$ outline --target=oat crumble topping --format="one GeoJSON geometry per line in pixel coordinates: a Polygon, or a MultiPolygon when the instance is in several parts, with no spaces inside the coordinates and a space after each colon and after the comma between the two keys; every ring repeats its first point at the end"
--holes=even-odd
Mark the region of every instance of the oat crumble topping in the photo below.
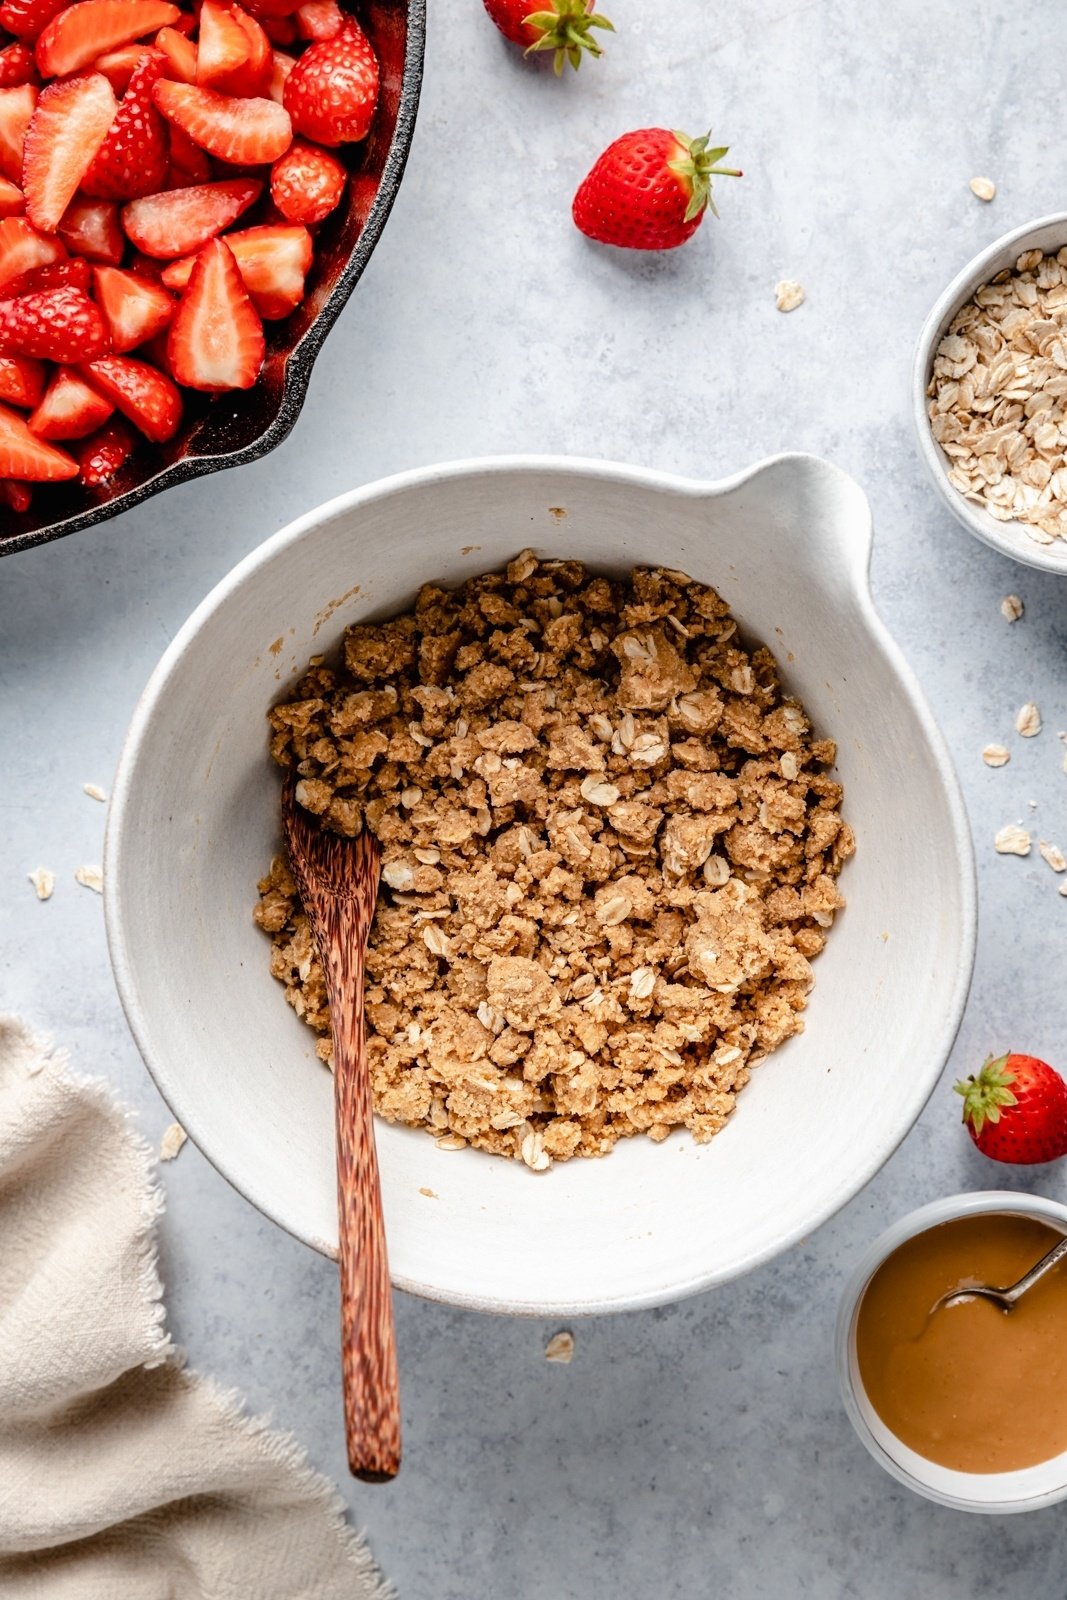
{"type": "MultiPolygon", "coordinates": [[[[383,845],[383,883],[367,956],[367,1033],[379,1115],[428,1129],[444,1149],[473,1145],[521,1160],[536,1172],[572,1155],[599,1155],[638,1131],[658,1141],[679,1125],[703,1142],[722,1127],[753,1064],[801,1028],[815,958],[843,901],[835,881],[855,842],[839,811],[843,790],[825,770],[837,757],[833,741],[815,737],[801,704],[783,693],[771,651],[742,644],[724,601],[711,589],[674,572],[637,570],[624,582],[589,574],[578,561],[541,561],[525,551],[502,573],[482,575],[453,593],[427,584],[409,614],[347,629],[340,665],[315,664],[270,715],[273,758],[299,772],[298,799],[329,826],[350,837],[369,826],[383,845]]],[[[272,937],[271,967],[295,1010],[319,1035],[318,1055],[330,1060],[329,1020],[323,975],[286,861],[278,857],[261,883],[255,921],[272,937]]]]}

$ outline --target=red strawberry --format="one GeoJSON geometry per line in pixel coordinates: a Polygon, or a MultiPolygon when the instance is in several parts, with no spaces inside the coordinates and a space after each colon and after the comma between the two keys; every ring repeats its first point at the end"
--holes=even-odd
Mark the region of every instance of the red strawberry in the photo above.
{"type": "Polygon", "coordinates": [[[83,371],[91,384],[142,432],[152,442],[161,443],[171,438],[178,428],[182,413],[181,396],[172,381],[154,367],[127,355],[116,355],[89,362],[83,371]]]}
{"type": "Polygon", "coordinates": [[[272,53],[272,68],[270,84],[268,91],[270,98],[281,104],[283,103],[285,82],[296,63],[296,58],[275,49],[272,53]]]}
{"type": "Polygon", "coordinates": [[[6,406],[0,405],[0,475],[6,478],[34,481],[55,481],[68,479],[77,475],[78,467],[70,456],[35,436],[30,430],[24,418],[6,406]]]}
{"type": "Polygon", "coordinates": [[[246,61],[235,70],[217,79],[213,85],[219,92],[246,97],[256,97],[268,94],[273,72],[271,42],[259,22],[235,4],[231,12],[234,21],[244,33],[248,42],[248,55],[246,61]]]}
{"type": "Polygon", "coordinates": [[[295,12],[296,27],[299,37],[313,41],[322,41],[334,38],[344,25],[346,19],[336,0],[306,0],[295,12]]]}
{"type": "Polygon", "coordinates": [[[322,149],[298,139],[274,165],[271,174],[271,194],[278,211],[290,222],[312,225],[319,223],[336,208],[344,193],[347,175],[346,170],[338,159],[322,149]]]}
{"type": "MultiPolygon", "coordinates": [[[[278,320],[289,314],[304,297],[306,274],[310,267],[313,255],[312,238],[305,227],[269,224],[225,235],[226,242],[234,257],[246,289],[256,310],[264,320],[278,320]]],[[[190,256],[168,265],[163,274],[163,281],[170,289],[183,290],[189,282],[195,257],[190,256]]]]}
{"type": "Polygon", "coordinates": [[[153,87],[167,66],[167,59],[161,51],[147,50],[133,73],[106,137],[82,180],[82,189],[86,194],[107,199],[128,200],[156,192],[162,187],[168,171],[169,151],[165,126],[153,103],[153,87]]]}
{"type": "MultiPolygon", "coordinates": [[[[301,0],[245,0],[245,8],[264,23],[289,20],[296,10],[301,0]]],[[[295,23],[293,23],[294,31],[290,38],[295,38],[295,23]]]]}
{"type": "Polygon", "coordinates": [[[167,326],[173,314],[174,303],[167,291],[158,284],[109,266],[97,266],[94,271],[96,298],[108,325],[114,353],[124,353],[142,344],[167,326]]]}
{"type": "Polygon", "coordinates": [[[44,389],[45,369],[41,361],[20,357],[0,357],[0,399],[12,405],[30,409],[38,404],[44,389]]]}
{"type": "Polygon", "coordinates": [[[290,16],[266,16],[261,14],[260,19],[265,33],[273,45],[289,45],[294,43],[298,36],[294,18],[290,16]]]}
{"type": "Polygon", "coordinates": [[[69,366],[59,366],[45,394],[28,420],[29,428],[39,437],[54,440],[80,439],[91,433],[108,420],[114,409],[111,403],[91,388],[79,374],[69,366]]]}
{"type": "Polygon", "coordinates": [[[76,362],[100,356],[110,348],[110,341],[106,324],[100,311],[82,290],[67,286],[0,301],[0,353],[66,362],[76,362]]]}
{"type": "Polygon", "coordinates": [[[0,177],[0,219],[21,214],[25,207],[25,200],[21,190],[18,186],[6,178],[0,177]]]}
{"type": "Polygon", "coordinates": [[[379,81],[378,63],[371,46],[354,20],[349,19],[342,31],[331,40],[313,44],[302,54],[285,82],[283,105],[291,116],[294,130],[319,144],[331,146],[363,139],[369,130],[376,109],[379,81]]]}
{"type": "Polygon", "coordinates": [[[160,30],[156,36],[155,45],[166,55],[169,64],[168,75],[176,81],[191,83],[195,81],[197,70],[197,49],[189,39],[172,27],[167,27],[160,30]]]}
{"type": "Polygon", "coordinates": [[[93,62],[92,68],[107,77],[117,95],[124,94],[135,70],[150,47],[137,43],[119,47],[100,56],[93,62]]]}
{"type": "Polygon", "coordinates": [[[126,423],[120,419],[114,419],[85,441],[77,450],[80,469],[79,474],[81,481],[88,487],[97,487],[107,482],[127,460],[136,447],[136,439],[126,423]]]}
{"type": "Polygon", "coordinates": [[[251,388],[257,380],[266,351],[262,324],[250,300],[232,252],[224,240],[214,239],[197,255],[188,284],[175,313],[168,341],[169,367],[180,383],[199,390],[218,391],[251,388]]]}
{"type": "Polygon", "coordinates": [[[91,276],[88,262],[79,257],[45,264],[28,270],[4,286],[5,298],[15,298],[64,286],[72,286],[84,292],[88,291],[91,276]]]}
{"type": "Polygon", "coordinates": [[[681,245],[697,230],[708,207],[717,214],[711,194],[712,175],[742,176],[739,171],[718,166],[728,147],[708,149],[710,134],[694,141],[679,133],[653,127],[623,135],[609,146],[579,187],[573,203],[573,219],[580,230],[590,238],[614,246],[647,250],[663,250],[681,245]]]}
{"type": "Polygon", "coordinates": [[[201,7],[197,51],[196,83],[201,86],[211,86],[219,79],[233,73],[248,61],[250,49],[249,39],[235,18],[230,7],[217,0],[204,0],[201,7]]]}
{"type": "Polygon", "coordinates": [[[25,84],[14,88],[0,89],[0,172],[13,182],[21,184],[24,148],[27,130],[37,101],[38,91],[32,84],[25,84]]]}
{"type": "Polygon", "coordinates": [[[0,501],[15,511],[21,513],[29,509],[32,499],[32,489],[28,484],[13,480],[0,480],[0,501]]]}
{"type": "Polygon", "coordinates": [[[614,31],[611,21],[593,10],[593,0],[546,0],[543,9],[531,11],[525,0],[484,0],[487,12],[500,31],[511,41],[525,46],[527,53],[554,50],[554,69],[559,76],[567,60],[576,71],[581,63],[583,50],[596,57],[603,53],[590,29],[614,31]]]}
{"type": "Polygon", "coordinates": [[[0,7],[0,23],[7,31],[21,39],[33,41],[67,2],[67,0],[5,0],[0,7]]]}
{"type": "Polygon", "coordinates": [[[0,87],[11,87],[38,81],[32,52],[23,43],[13,43],[0,50],[0,87]]]}
{"type": "Polygon", "coordinates": [[[54,232],[106,136],[116,112],[116,100],[110,84],[102,74],[93,73],[47,86],[41,93],[26,135],[23,172],[23,183],[28,215],[35,227],[54,232]]]}
{"type": "Polygon", "coordinates": [[[98,56],[175,22],[180,14],[179,9],[165,0],[78,0],[57,14],[40,35],[35,52],[38,69],[46,77],[66,76],[90,65],[98,56]]]}
{"type": "Polygon", "coordinates": [[[209,239],[230,226],[259,196],[263,185],[256,180],[242,178],[212,184],[191,186],[131,202],[123,210],[122,219],[127,236],[144,254],[161,259],[171,259],[199,249],[209,239]]]}
{"type": "Polygon", "coordinates": [[[986,1062],[978,1074],[956,1084],[954,1090],[964,1098],[963,1119],[975,1144],[986,1155],[998,1161],[1015,1164],[1035,1164],[1055,1160],[1067,1154],[1067,1084],[1053,1068],[1039,1058],[1011,1053],[986,1062]]]}
{"type": "Polygon", "coordinates": [[[288,111],[268,98],[235,99],[210,90],[163,80],[157,83],[153,92],[156,106],[168,120],[178,126],[196,143],[218,159],[243,167],[272,162],[287,150],[292,141],[292,128],[288,111]]]}
{"type": "Polygon", "coordinates": [[[167,124],[170,153],[170,164],[168,188],[180,188],[210,182],[214,171],[210,157],[179,128],[172,124],[167,124]]]}
{"type": "Polygon", "coordinates": [[[13,217],[0,220],[0,292],[4,291],[7,285],[31,270],[64,258],[67,252],[58,240],[40,233],[23,217],[13,217]]]}
{"type": "Polygon", "coordinates": [[[113,202],[78,198],[71,203],[61,219],[58,230],[59,236],[71,252],[92,262],[116,264],[121,260],[125,244],[119,220],[119,207],[113,202]]]}

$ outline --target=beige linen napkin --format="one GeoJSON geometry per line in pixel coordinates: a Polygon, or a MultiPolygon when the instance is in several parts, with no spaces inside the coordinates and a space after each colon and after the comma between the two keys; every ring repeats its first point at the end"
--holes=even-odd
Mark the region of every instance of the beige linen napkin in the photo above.
{"type": "Polygon", "coordinates": [[[244,1416],[238,1398],[183,1370],[166,1331],[156,1260],[155,1225],[164,1203],[153,1176],[153,1157],[103,1082],[72,1078],[64,1062],[11,1018],[0,1018],[0,1596],[12,1600],[390,1600],[364,1545],[345,1525],[337,1492],[309,1469],[297,1443],[244,1416]]]}

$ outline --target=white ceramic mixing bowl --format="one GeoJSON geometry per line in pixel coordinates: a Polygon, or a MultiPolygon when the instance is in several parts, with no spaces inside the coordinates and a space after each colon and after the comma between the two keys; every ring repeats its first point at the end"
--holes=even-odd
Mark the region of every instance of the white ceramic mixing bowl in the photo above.
{"type": "Polygon", "coordinates": [[[278,846],[280,774],[267,757],[265,712],[314,653],[328,649],[353,619],[397,613],[430,578],[452,584],[503,564],[525,546],[618,573],[644,563],[681,569],[721,590],[745,632],[771,646],[820,733],[835,738],[858,852],[841,879],[848,902],[817,965],[806,1030],[758,1066],[725,1130],[704,1147],[677,1133],[665,1145],[634,1138],[600,1161],[571,1160],[543,1174],[473,1150],[442,1152],[425,1133],[378,1124],[391,1263],[398,1286],[464,1306],[519,1313],[587,1313],[662,1303],[728,1280],[782,1251],[822,1223],[873,1175],[911,1127],[940,1073],[962,1013],[973,957],[975,914],[971,846],[957,784],[938,730],[869,597],[870,510],[857,484],[814,457],[782,456],[720,483],[695,482],[600,462],[545,458],[500,459],[421,469],[342,496],[275,535],[238,565],[193,614],[162,658],[133,718],[111,801],[105,864],[107,928],[118,987],[141,1052],[174,1113],[218,1170],[269,1216],[323,1253],[336,1254],[331,1081],[268,969],[268,942],[251,921],[256,882],[278,846]]]}

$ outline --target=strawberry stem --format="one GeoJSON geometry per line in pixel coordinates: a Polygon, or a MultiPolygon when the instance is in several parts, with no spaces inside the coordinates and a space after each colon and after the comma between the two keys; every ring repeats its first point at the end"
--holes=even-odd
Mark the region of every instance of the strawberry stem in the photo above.
{"type": "Polygon", "coordinates": [[[591,28],[614,32],[613,24],[604,16],[593,11],[594,0],[550,0],[550,8],[530,13],[523,18],[524,24],[538,31],[539,36],[528,48],[526,53],[554,50],[554,70],[557,76],[561,75],[566,61],[576,70],[580,67],[583,50],[596,58],[602,55],[602,48],[590,32],[591,28]]]}
{"type": "Polygon", "coordinates": [[[979,1135],[987,1122],[995,1126],[1000,1121],[1002,1108],[1017,1104],[1017,1098],[1009,1086],[1016,1081],[1015,1074],[1007,1069],[1008,1054],[987,1060],[978,1074],[957,1082],[953,1091],[962,1096],[964,1101],[962,1120],[973,1127],[975,1135],[979,1135]]]}
{"type": "Polygon", "coordinates": [[[682,153],[666,165],[689,187],[690,195],[684,221],[689,222],[709,208],[717,218],[719,214],[713,198],[711,180],[712,176],[742,177],[742,170],[723,167],[719,163],[728,154],[728,147],[709,148],[711,134],[693,139],[675,129],[674,136],[682,153]]]}

